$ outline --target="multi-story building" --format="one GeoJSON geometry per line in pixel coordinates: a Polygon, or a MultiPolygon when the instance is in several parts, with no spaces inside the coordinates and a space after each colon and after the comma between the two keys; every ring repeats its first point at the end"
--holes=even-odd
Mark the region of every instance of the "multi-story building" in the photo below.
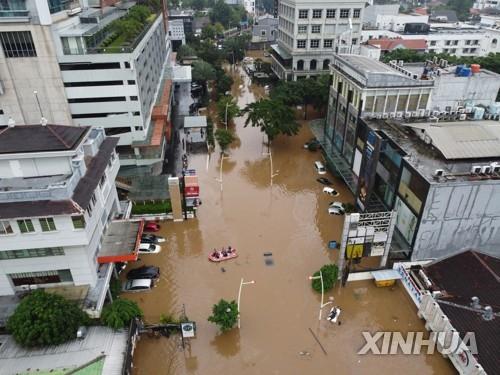
{"type": "Polygon", "coordinates": [[[77,3],[69,11],[64,7],[53,7],[53,2],[27,0],[22,2],[25,8],[23,17],[7,12],[0,12],[0,39],[3,53],[0,57],[0,79],[5,81],[0,108],[3,112],[3,125],[11,118],[18,123],[39,123],[42,116],[52,123],[96,126],[104,128],[107,135],[119,135],[120,139],[118,146],[124,165],[142,165],[162,161],[165,153],[165,140],[151,144],[152,134],[165,132],[152,126],[151,114],[169,58],[170,44],[166,31],[166,23],[161,11],[152,13],[144,23],[138,35],[126,36],[117,36],[115,29],[116,22],[129,14],[135,3],[125,1],[101,9],[83,8],[77,3]]]}
{"type": "Polygon", "coordinates": [[[365,3],[360,1],[333,1],[325,2],[309,0],[284,0],[279,2],[278,13],[278,27],[277,44],[272,45],[272,68],[275,74],[281,79],[294,80],[328,72],[333,52],[337,51],[341,53],[350,53],[358,51],[363,10],[365,3]]]}
{"type": "Polygon", "coordinates": [[[175,20],[171,20],[168,24],[169,30],[168,29],[169,38],[172,44],[172,49],[175,53],[181,45],[186,43],[184,29],[184,22],[180,18],[175,20]]]}
{"type": "Polygon", "coordinates": [[[269,43],[274,43],[276,39],[277,32],[278,26],[278,19],[270,15],[267,14],[260,17],[257,17],[253,26],[252,27],[252,44],[257,44],[258,46],[265,45],[269,43]]]}
{"type": "MultiPolygon", "coordinates": [[[[104,301],[113,264],[99,261],[106,244],[106,230],[111,235],[110,223],[120,208],[114,183],[119,167],[119,161],[115,149],[119,138],[106,138],[103,129],[86,127],[51,125],[15,125],[11,122],[9,126],[0,129],[0,295],[12,295],[39,287],[81,287],[83,296],[84,287],[88,288],[88,303],[83,307],[99,309],[104,301]]],[[[137,228],[119,239],[122,251],[135,251],[137,228]],[[130,244],[126,241],[129,234],[134,239],[130,244]]]]}
{"type": "Polygon", "coordinates": [[[358,207],[366,211],[397,210],[397,219],[393,250],[413,260],[445,257],[467,247],[480,247],[486,252],[498,255],[500,211],[491,203],[500,192],[500,124],[496,121],[483,121],[484,106],[496,110],[494,104],[500,84],[500,76],[484,69],[472,75],[455,75],[456,67],[435,68],[419,66],[417,70],[407,66],[389,65],[361,56],[345,55],[333,57],[332,65],[333,82],[331,88],[327,120],[312,126],[313,131],[321,141],[328,165],[343,179],[355,196],[358,207]]]}

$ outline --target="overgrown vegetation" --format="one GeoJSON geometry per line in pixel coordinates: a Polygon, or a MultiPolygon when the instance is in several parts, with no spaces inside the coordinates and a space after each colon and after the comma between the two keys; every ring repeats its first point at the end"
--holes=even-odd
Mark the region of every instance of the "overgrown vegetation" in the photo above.
{"type": "Polygon", "coordinates": [[[223,128],[220,128],[215,131],[215,138],[217,141],[222,152],[226,152],[225,151],[230,144],[235,140],[234,134],[229,130],[227,130],[223,128]]]}
{"type": "Polygon", "coordinates": [[[25,347],[33,347],[53,345],[57,345],[76,338],[76,333],[79,326],[87,324],[89,319],[76,303],[67,300],[58,294],[48,293],[42,290],[36,290],[22,299],[14,313],[9,319],[7,323],[7,330],[11,333],[18,344],[25,347]]]}
{"type": "Polygon", "coordinates": [[[135,215],[153,214],[168,213],[172,211],[171,202],[170,200],[162,200],[164,201],[142,202],[143,203],[134,202],[132,208],[132,214],[135,215]]]}
{"type": "Polygon", "coordinates": [[[114,329],[120,329],[128,326],[133,318],[138,317],[142,317],[143,313],[138,304],[134,301],[119,298],[114,300],[111,304],[106,305],[103,309],[101,316],[101,321],[107,326],[114,329]]]}
{"type": "Polygon", "coordinates": [[[208,319],[208,321],[218,325],[221,331],[225,332],[233,328],[237,322],[238,316],[238,311],[236,302],[233,300],[229,302],[223,299],[221,299],[217,304],[213,305],[212,311],[212,315],[208,319]]]}
{"type": "MultiPolygon", "coordinates": [[[[328,291],[328,290],[332,289],[336,282],[338,277],[338,269],[337,265],[333,264],[324,265],[320,270],[322,274],[324,287],[324,291],[328,291]]],[[[321,292],[321,281],[319,278],[312,280],[312,287],[316,292],[321,292]]],[[[320,271],[316,271],[313,276],[320,276],[320,271]]]]}

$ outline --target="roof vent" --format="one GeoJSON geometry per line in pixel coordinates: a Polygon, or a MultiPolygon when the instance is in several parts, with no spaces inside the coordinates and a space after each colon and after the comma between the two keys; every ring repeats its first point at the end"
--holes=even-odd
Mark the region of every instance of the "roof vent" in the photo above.
{"type": "Polygon", "coordinates": [[[472,308],[479,309],[481,308],[481,306],[479,302],[479,298],[477,296],[473,296],[471,299],[471,303],[470,305],[472,308]]]}
{"type": "Polygon", "coordinates": [[[489,321],[493,320],[494,317],[492,308],[490,307],[492,306],[485,306],[484,311],[482,316],[484,320],[489,321]]]}
{"type": "Polygon", "coordinates": [[[13,117],[9,117],[8,123],[8,127],[12,128],[15,127],[16,123],[14,119],[11,118],[13,117]]]}
{"type": "Polygon", "coordinates": [[[77,338],[83,340],[87,335],[87,331],[88,333],[87,327],[84,326],[80,326],[77,331],[77,338]]]}
{"type": "Polygon", "coordinates": [[[42,117],[41,116],[41,120],[40,122],[42,126],[46,126],[48,122],[46,118],[42,117]]]}

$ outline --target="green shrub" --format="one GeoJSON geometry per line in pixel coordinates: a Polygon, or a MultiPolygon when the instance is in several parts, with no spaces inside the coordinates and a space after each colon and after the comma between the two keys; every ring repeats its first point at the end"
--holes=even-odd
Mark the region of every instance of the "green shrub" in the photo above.
{"type": "Polygon", "coordinates": [[[21,300],[14,313],[9,319],[7,323],[7,330],[11,333],[18,344],[27,347],[36,347],[52,345],[57,345],[76,338],[76,333],[79,326],[87,324],[89,320],[88,316],[73,302],[67,300],[62,296],[40,290],[36,290],[21,300]]]}
{"type": "MultiPolygon", "coordinates": [[[[333,288],[337,280],[338,274],[338,269],[337,265],[333,264],[328,264],[321,267],[321,271],[323,278],[324,287],[324,291],[327,291],[333,288]]],[[[319,278],[312,280],[312,287],[316,292],[321,292],[321,281],[319,278]]],[[[313,276],[319,276],[320,272],[316,271],[313,276]]]]}
{"type": "Polygon", "coordinates": [[[125,327],[129,325],[131,320],[136,317],[142,317],[143,315],[142,311],[136,302],[130,300],[117,298],[112,303],[105,306],[102,312],[101,319],[104,324],[111,328],[116,329],[120,329],[125,327]]]}
{"type": "Polygon", "coordinates": [[[151,214],[162,214],[168,213],[172,211],[171,202],[170,200],[165,200],[160,202],[155,202],[133,203],[132,214],[136,215],[151,214]]]}
{"type": "Polygon", "coordinates": [[[208,319],[208,321],[217,324],[223,333],[233,328],[236,323],[238,319],[238,311],[236,302],[234,300],[229,302],[225,300],[221,299],[218,303],[214,305],[212,311],[212,315],[208,319]]]}

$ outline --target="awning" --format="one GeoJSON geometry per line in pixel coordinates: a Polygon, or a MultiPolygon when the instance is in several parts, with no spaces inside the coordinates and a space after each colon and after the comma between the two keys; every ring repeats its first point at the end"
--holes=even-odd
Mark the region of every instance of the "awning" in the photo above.
{"type": "Polygon", "coordinates": [[[281,58],[285,60],[292,59],[292,55],[287,51],[281,47],[277,44],[272,44],[271,47],[281,58]]]}
{"type": "Polygon", "coordinates": [[[132,261],[136,261],[138,256],[138,251],[144,226],[144,221],[136,221],[118,220],[110,223],[103,240],[102,246],[97,255],[98,263],[106,263],[132,261]]]}
{"type": "Polygon", "coordinates": [[[397,270],[391,269],[387,269],[389,270],[384,270],[372,271],[371,273],[375,280],[376,281],[383,281],[401,279],[401,276],[397,270]]]}
{"type": "Polygon", "coordinates": [[[187,66],[183,65],[181,66],[177,65],[172,67],[172,81],[176,83],[188,83],[192,81],[192,77],[191,66],[187,66]]]}

